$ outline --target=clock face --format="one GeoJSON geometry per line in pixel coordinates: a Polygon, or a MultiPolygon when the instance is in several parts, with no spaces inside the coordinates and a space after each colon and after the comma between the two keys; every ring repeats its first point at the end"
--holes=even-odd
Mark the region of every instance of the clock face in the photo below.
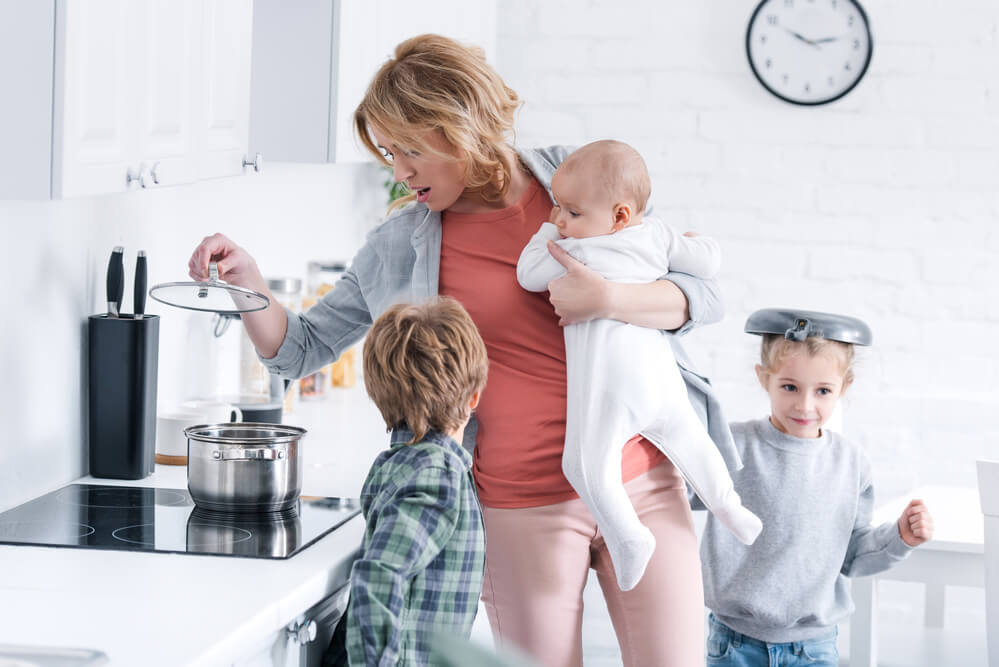
{"type": "Polygon", "coordinates": [[[779,98],[795,104],[808,105],[824,104],[840,98],[856,86],[866,71],[871,58],[872,42],[867,17],[860,5],[852,0],[762,0],[750,19],[746,37],[747,54],[753,72],[762,85],[779,98]]]}

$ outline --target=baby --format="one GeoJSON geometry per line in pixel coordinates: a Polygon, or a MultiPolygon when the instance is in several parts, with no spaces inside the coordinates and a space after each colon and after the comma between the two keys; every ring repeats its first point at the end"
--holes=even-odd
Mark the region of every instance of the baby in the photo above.
{"type": "Polygon", "coordinates": [[[780,664],[838,666],[837,624],[853,610],[847,577],[870,575],[890,568],[933,535],[933,519],[922,501],[912,500],[897,519],[878,526],[870,525],[874,498],[870,464],[862,449],[824,426],[853,379],[853,344],[871,344],[868,326],[856,318],[817,312],[768,309],[752,314],[745,331],[763,335],[760,364],[756,366],[757,378],[770,397],[770,414],[754,421],[732,424],[732,432],[744,466],[732,476],[748,507],[761,514],[766,527],[753,546],[738,545],[709,515],[702,540],[701,555],[706,604],[710,610],[707,664],[743,667],[771,665],[771,656],[783,656],[780,664]]]}
{"type": "MultiPolygon", "coordinates": [[[[652,533],[639,519],[622,484],[621,459],[624,443],[639,432],[669,457],[704,503],[744,544],[751,544],[762,529],[759,519],[741,505],[722,457],[692,407],[670,345],[661,331],[604,318],[569,325],[564,328],[567,370],[567,407],[563,473],[588,507],[603,534],[622,590],[631,590],[641,578],[656,545],[652,533]]],[[[706,279],[715,276],[719,263],[718,245],[707,237],[679,234],[659,220],[642,215],[652,187],[643,158],[632,147],[617,141],[596,141],[573,152],[553,174],[551,222],[545,222],[523,250],[517,266],[518,281],[526,290],[540,292],[567,271],[546,249],[550,239],[607,280],[630,283],[654,282],[672,269],[706,279]]]]}

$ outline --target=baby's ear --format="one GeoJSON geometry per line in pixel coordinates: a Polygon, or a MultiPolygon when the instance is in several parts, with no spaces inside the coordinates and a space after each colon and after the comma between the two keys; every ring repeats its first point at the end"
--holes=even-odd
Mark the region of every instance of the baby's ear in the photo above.
{"type": "Polygon", "coordinates": [[[614,206],[613,213],[613,220],[612,231],[615,232],[626,227],[630,224],[632,216],[631,205],[624,203],[619,203],[614,206]]]}
{"type": "Polygon", "coordinates": [[[768,371],[759,364],[755,364],[755,371],[758,379],[762,387],[766,390],[767,388],[767,383],[769,375],[768,371]]]}

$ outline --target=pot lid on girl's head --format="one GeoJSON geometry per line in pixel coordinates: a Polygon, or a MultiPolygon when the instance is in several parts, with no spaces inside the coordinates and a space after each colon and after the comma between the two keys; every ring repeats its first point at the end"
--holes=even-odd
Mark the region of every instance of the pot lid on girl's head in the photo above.
{"type": "Polygon", "coordinates": [[[872,333],[870,327],[862,320],[846,315],[788,308],[766,308],[755,311],[748,317],[744,327],[745,332],[758,335],[769,334],[781,335],[790,340],[802,341],[809,337],[815,337],[857,345],[867,346],[872,344],[872,333]]]}

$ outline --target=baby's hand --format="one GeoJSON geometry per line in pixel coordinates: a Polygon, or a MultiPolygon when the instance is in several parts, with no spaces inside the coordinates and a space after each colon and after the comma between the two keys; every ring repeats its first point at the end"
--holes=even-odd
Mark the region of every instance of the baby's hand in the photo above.
{"type": "Polygon", "coordinates": [[[902,539],[908,546],[915,547],[932,539],[934,529],[932,516],[922,500],[912,500],[903,512],[897,522],[900,535],[902,539]]]}
{"type": "Polygon", "coordinates": [[[688,231],[684,233],[683,232],[683,236],[688,237],[694,237],[698,236],[698,233],[693,231],[688,231]]]}

